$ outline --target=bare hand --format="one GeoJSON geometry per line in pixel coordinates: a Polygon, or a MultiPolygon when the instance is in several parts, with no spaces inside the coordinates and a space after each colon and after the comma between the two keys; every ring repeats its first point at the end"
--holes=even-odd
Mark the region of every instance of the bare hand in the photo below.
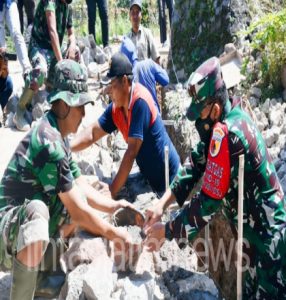
{"type": "Polygon", "coordinates": [[[159,250],[165,241],[165,224],[161,223],[158,222],[153,225],[147,230],[146,231],[147,236],[144,242],[144,244],[149,252],[155,251],[159,251],[159,250]]]}
{"type": "Polygon", "coordinates": [[[151,208],[148,208],[145,213],[145,217],[144,230],[146,231],[154,224],[161,221],[161,218],[163,214],[163,208],[158,204],[151,208]]]}
{"type": "Polygon", "coordinates": [[[69,59],[76,60],[76,54],[77,50],[76,52],[76,47],[72,45],[70,45],[67,50],[66,54],[66,58],[69,59]]]}
{"type": "Polygon", "coordinates": [[[119,200],[115,202],[117,203],[116,207],[115,211],[116,210],[120,208],[126,208],[128,207],[134,210],[136,210],[135,206],[129,202],[125,200],[119,200]]]}

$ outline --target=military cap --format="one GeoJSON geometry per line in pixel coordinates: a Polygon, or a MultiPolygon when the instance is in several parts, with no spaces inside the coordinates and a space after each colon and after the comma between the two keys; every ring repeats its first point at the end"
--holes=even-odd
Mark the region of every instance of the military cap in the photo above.
{"type": "Polygon", "coordinates": [[[187,111],[186,115],[189,120],[193,121],[199,118],[200,114],[206,103],[206,100],[213,96],[219,88],[223,86],[223,81],[220,63],[218,57],[212,57],[199,66],[196,71],[191,74],[187,82],[188,90],[192,98],[191,103],[187,111]]]}
{"type": "Polygon", "coordinates": [[[76,107],[90,103],[94,104],[88,94],[88,88],[87,81],[88,77],[87,73],[86,68],[82,66],[78,63],[72,60],[68,59],[64,59],[56,64],[55,69],[55,73],[53,85],[53,89],[47,98],[50,103],[60,99],[67,103],[70,107],[76,107]]]}

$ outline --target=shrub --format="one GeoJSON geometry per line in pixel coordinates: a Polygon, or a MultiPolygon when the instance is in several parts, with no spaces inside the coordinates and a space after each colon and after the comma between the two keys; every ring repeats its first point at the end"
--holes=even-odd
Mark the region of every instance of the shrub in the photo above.
{"type": "Polygon", "coordinates": [[[259,68],[261,78],[261,82],[264,87],[271,86],[276,90],[281,86],[281,71],[282,67],[286,62],[286,9],[284,9],[279,12],[267,14],[257,21],[253,23],[245,33],[251,35],[251,41],[250,46],[253,51],[259,51],[261,56],[261,62],[259,68]]]}

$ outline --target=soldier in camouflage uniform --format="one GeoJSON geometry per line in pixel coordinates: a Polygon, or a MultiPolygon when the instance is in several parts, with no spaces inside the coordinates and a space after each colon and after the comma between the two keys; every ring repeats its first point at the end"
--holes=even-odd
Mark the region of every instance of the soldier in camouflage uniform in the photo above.
{"type": "Polygon", "coordinates": [[[154,250],[157,245],[151,243],[152,239],[159,242],[159,247],[165,239],[184,238],[192,240],[197,234],[212,218],[220,208],[228,219],[233,227],[237,229],[238,183],[238,159],[240,154],[245,154],[244,199],[243,229],[245,242],[249,244],[248,250],[250,263],[245,275],[243,299],[286,299],[286,283],[285,254],[286,250],[285,239],[286,216],[285,205],[285,198],[274,167],[265,145],[263,138],[248,114],[244,112],[238,104],[230,101],[221,73],[219,60],[213,57],[200,66],[189,78],[188,85],[192,101],[187,113],[188,119],[194,121],[201,139],[198,145],[191,153],[186,163],[179,171],[168,190],[157,205],[147,211],[145,228],[148,235],[149,250],[154,250]],[[158,222],[167,206],[175,199],[181,207],[194,186],[203,175],[203,182],[200,192],[192,198],[189,204],[172,220],[164,225],[158,222]]]}
{"type": "Polygon", "coordinates": [[[26,106],[31,103],[34,93],[44,84],[47,77],[53,78],[53,71],[55,64],[63,59],[61,48],[66,29],[67,30],[68,36],[69,47],[66,54],[66,58],[75,59],[76,51],[76,47],[75,38],[72,25],[72,9],[70,4],[73,0],[40,0],[36,10],[28,52],[33,69],[26,77],[24,90],[20,98],[14,118],[14,123],[18,130],[25,131],[29,130],[30,127],[24,116],[26,110],[26,106]]]}
{"type": "Polygon", "coordinates": [[[34,295],[38,273],[38,267],[45,253],[48,244],[54,244],[55,239],[60,236],[60,232],[66,232],[76,225],[95,235],[99,235],[114,241],[116,245],[129,247],[131,238],[127,232],[113,226],[98,217],[96,209],[111,213],[122,207],[132,207],[126,200],[115,201],[100,194],[85,182],[76,163],[72,160],[67,135],[76,132],[84,114],[84,105],[91,102],[87,93],[87,73],[79,64],[72,60],[63,60],[55,66],[55,74],[54,89],[49,96],[49,100],[53,108],[34,126],[25,138],[21,141],[9,163],[0,184],[0,266],[2,270],[13,268],[13,279],[11,293],[11,300],[32,300],[34,295]],[[74,222],[68,225],[69,217],[74,222]]]}

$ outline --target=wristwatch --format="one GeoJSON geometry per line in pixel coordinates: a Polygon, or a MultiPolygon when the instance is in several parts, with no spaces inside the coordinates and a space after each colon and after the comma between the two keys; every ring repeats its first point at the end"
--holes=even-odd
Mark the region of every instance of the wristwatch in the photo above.
{"type": "Polygon", "coordinates": [[[165,238],[170,241],[173,239],[173,232],[171,230],[170,226],[170,222],[167,222],[165,225],[165,238]]]}

